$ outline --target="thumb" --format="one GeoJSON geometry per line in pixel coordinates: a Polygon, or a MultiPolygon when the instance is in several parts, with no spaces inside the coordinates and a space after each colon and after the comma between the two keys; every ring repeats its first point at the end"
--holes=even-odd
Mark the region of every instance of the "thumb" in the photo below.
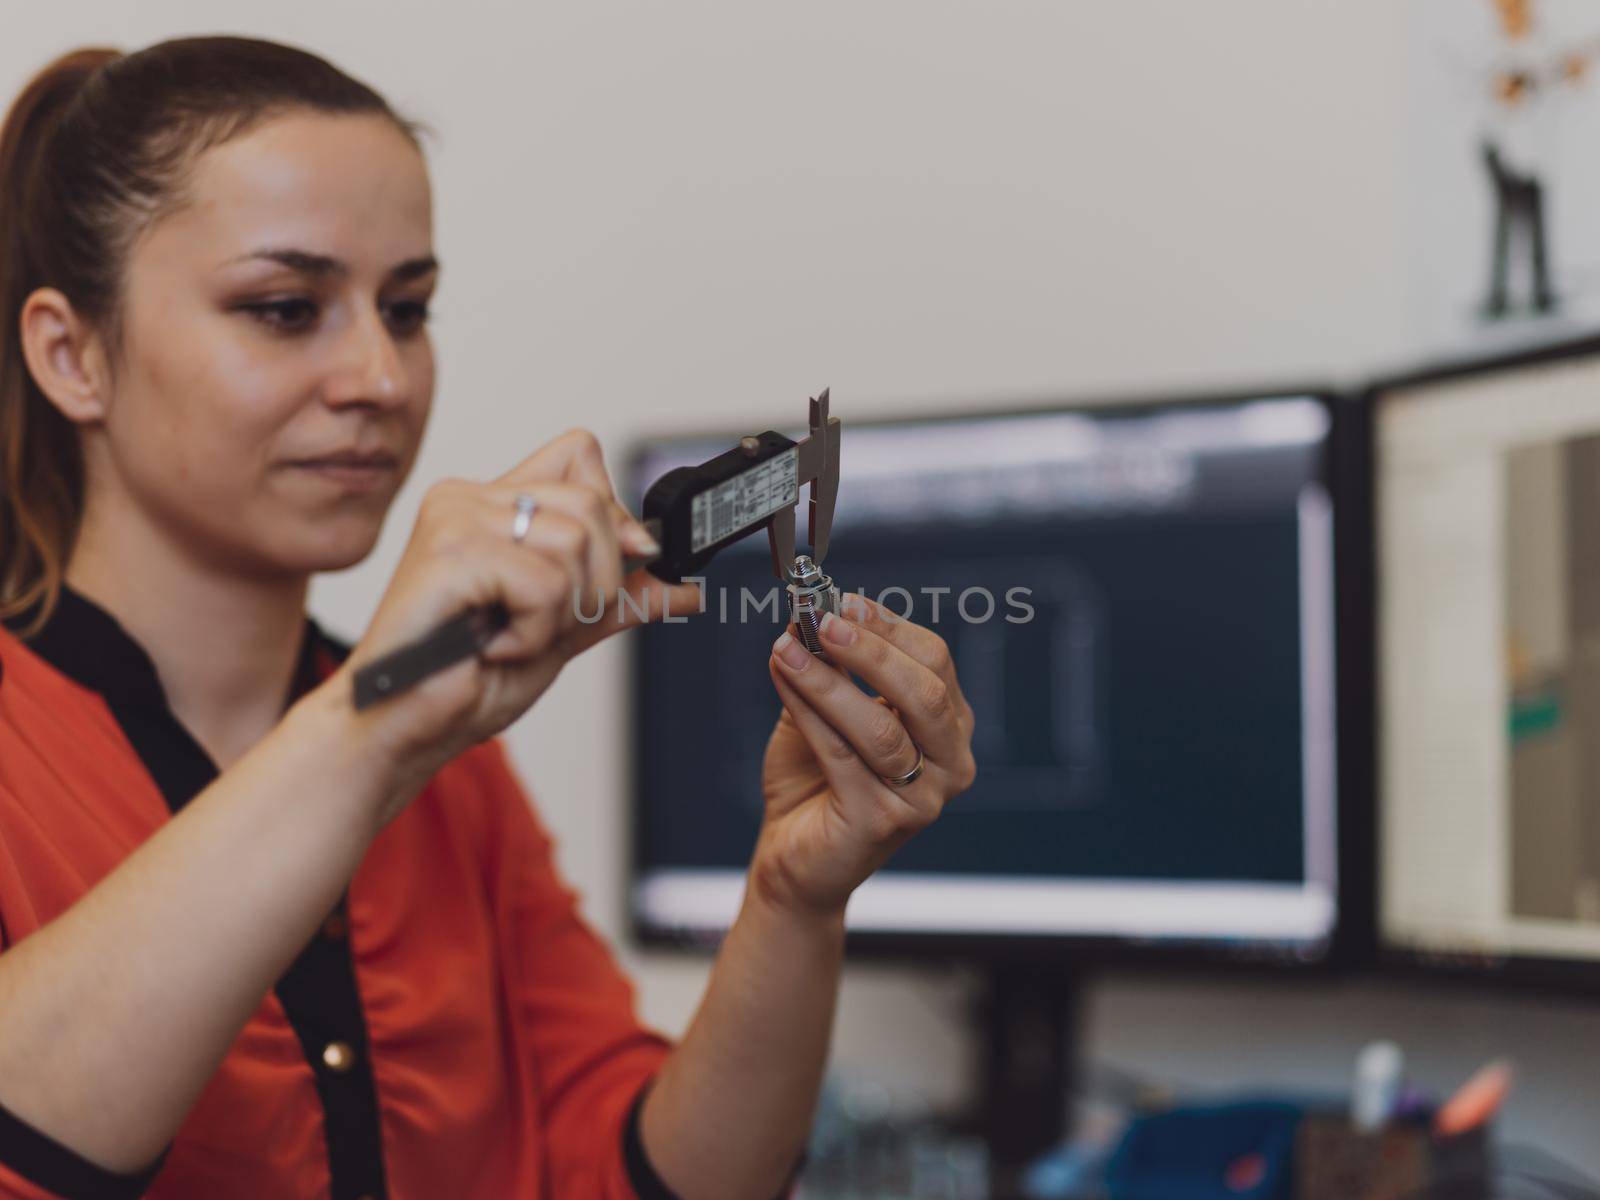
{"type": "Polygon", "coordinates": [[[670,617],[674,622],[704,611],[702,585],[696,581],[669,585],[641,568],[631,573],[624,582],[620,593],[597,617],[588,612],[568,637],[571,655],[575,655],[621,632],[670,617]]]}

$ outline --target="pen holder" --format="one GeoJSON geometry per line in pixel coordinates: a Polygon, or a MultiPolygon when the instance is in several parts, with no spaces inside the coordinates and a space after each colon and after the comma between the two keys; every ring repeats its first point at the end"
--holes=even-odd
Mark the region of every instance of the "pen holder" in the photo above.
{"type": "Polygon", "coordinates": [[[1491,1193],[1490,1160],[1487,1132],[1481,1128],[1459,1136],[1437,1139],[1431,1131],[1431,1119],[1402,1120],[1369,1134],[1355,1129],[1346,1113],[1307,1113],[1299,1125],[1296,1141],[1295,1200],[1487,1200],[1491,1193]]]}

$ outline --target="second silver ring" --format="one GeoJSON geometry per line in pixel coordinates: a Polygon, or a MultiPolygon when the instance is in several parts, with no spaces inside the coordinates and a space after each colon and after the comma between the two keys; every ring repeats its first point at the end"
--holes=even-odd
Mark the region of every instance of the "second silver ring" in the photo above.
{"type": "Polygon", "coordinates": [[[925,755],[921,747],[913,741],[912,745],[917,749],[917,760],[915,764],[909,771],[902,775],[893,777],[885,776],[879,776],[887,784],[894,787],[904,787],[919,778],[923,772],[925,765],[925,755]]]}
{"type": "Polygon", "coordinates": [[[514,544],[521,544],[529,532],[533,515],[538,505],[535,498],[525,493],[519,493],[515,500],[515,512],[511,536],[514,544]]]}

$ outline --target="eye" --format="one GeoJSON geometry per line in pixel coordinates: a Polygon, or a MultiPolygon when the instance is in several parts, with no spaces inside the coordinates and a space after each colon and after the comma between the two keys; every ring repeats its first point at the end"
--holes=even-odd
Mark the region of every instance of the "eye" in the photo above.
{"type": "Polygon", "coordinates": [[[282,299],[241,304],[238,308],[275,332],[290,333],[301,332],[310,328],[319,314],[318,305],[307,297],[291,297],[282,299]]]}
{"type": "Polygon", "coordinates": [[[387,307],[388,319],[391,329],[399,336],[408,336],[419,332],[430,318],[430,309],[427,301],[419,300],[396,301],[387,307]]]}

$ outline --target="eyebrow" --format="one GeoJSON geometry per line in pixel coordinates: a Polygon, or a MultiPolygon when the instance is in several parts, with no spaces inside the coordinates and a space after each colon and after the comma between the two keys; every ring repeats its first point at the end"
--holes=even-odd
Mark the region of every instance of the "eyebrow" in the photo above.
{"type": "MultiPolygon", "coordinates": [[[[273,262],[304,274],[320,277],[339,277],[349,274],[348,265],[335,257],[292,248],[264,248],[229,260],[225,265],[243,261],[261,260],[273,262]]],[[[388,277],[404,282],[413,280],[437,271],[440,265],[434,256],[430,255],[404,261],[392,268],[388,277]]]]}

